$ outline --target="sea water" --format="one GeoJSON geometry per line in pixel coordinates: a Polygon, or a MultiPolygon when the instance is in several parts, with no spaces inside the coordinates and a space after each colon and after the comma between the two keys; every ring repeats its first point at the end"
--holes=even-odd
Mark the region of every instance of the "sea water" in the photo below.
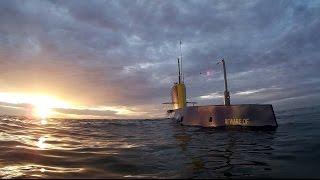
{"type": "Polygon", "coordinates": [[[107,120],[33,119],[11,116],[0,116],[0,178],[7,178],[254,178],[258,177],[265,178],[320,178],[320,106],[280,111],[276,111],[276,115],[279,126],[276,130],[223,129],[221,129],[182,126],[169,119],[142,120],[107,120]]]}

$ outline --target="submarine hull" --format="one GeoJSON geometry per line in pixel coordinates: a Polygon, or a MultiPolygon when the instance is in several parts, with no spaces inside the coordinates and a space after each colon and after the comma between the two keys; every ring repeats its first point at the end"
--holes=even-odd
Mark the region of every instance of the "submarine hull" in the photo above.
{"type": "Polygon", "coordinates": [[[173,117],[176,121],[182,125],[196,126],[209,127],[223,127],[234,126],[257,127],[270,127],[275,128],[278,126],[272,105],[266,104],[242,104],[240,105],[231,105],[227,106],[223,105],[192,106],[187,107],[174,110],[173,112],[173,117]]]}

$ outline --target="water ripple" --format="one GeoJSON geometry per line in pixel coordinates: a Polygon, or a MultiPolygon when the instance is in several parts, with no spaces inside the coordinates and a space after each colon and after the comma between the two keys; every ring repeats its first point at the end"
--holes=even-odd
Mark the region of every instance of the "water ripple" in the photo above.
{"type": "Polygon", "coordinates": [[[319,152],[315,150],[320,148],[320,134],[318,130],[320,126],[319,113],[316,109],[300,109],[293,111],[284,111],[277,114],[280,127],[274,131],[255,131],[243,129],[216,129],[180,126],[168,119],[156,120],[76,120],[52,119],[42,120],[11,116],[0,116],[0,178],[7,178],[234,178],[299,177],[319,178],[318,171],[319,152]],[[303,173],[298,172],[303,169],[303,173]]]}

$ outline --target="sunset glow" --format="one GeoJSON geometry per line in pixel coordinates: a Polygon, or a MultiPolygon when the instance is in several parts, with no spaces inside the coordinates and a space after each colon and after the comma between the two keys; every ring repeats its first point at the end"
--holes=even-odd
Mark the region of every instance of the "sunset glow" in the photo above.
{"type": "Polygon", "coordinates": [[[45,118],[50,117],[53,113],[52,108],[70,108],[71,106],[70,104],[51,96],[39,94],[33,94],[13,93],[0,93],[0,101],[3,102],[20,105],[23,107],[30,105],[32,113],[33,116],[39,118],[45,118]]]}
{"type": "Polygon", "coordinates": [[[34,108],[34,116],[36,117],[43,118],[41,119],[49,117],[52,113],[52,109],[48,106],[45,103],[44,105],[38,106],[34,108]]]}
{"type": "Polygon", "coordinates": [[[41,124],[46,124],[46,118],[74,118],[78,119],[87,118],[108,118],[117,116],[120,117],[128,117],[126,116],[135,117],[145,115],[146,112],[133,108],[129,108],[125,106],[111,106],[91,105],[91,106],[80,104],[75,104],[70,102],[66,100],[60,100],[63,98],[50,95],[46,94],[28,93],[16,93],[0,92],[0,106],[3,107],[20,110],[25,113],[21,114],[41,119],[41,124]]]}

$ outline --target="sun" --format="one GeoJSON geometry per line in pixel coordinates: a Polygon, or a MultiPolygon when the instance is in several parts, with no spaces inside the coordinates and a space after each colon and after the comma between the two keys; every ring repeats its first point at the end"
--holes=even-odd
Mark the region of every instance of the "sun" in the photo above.
{"type": "Polygon", "coordinates": [[[31,102],[34,108],[33,109],[33,116],[43,119],[50,117],[54,113],[53,109],[56,108],[62,107],[66,107],[67,104],[64,102],[58,100],[50,96],[45,96],[37,95],[31,102]]]}
{"type": "Polygon", "coordinates": [[[42,104],[40,105],[36,105],[34,108],[34,116],[43,119],[50,117],[52,114],[52,108],[47,104],[42,104]]]}
{"type": "Polygon", "coordinates": [[[30,115],[36,118],[46,119],[47,118],[53,117],[58,114],[55,110],[57,108],[61,108],[66,109],[74,106],[70,103],[60,99],[55,96],[43,93],[30,93],[0,92],[0,102],[4,102],[12,104],[24,104],[31,105],[31,109],[29,105],[28,107],[28,115],[30,115]]]}

